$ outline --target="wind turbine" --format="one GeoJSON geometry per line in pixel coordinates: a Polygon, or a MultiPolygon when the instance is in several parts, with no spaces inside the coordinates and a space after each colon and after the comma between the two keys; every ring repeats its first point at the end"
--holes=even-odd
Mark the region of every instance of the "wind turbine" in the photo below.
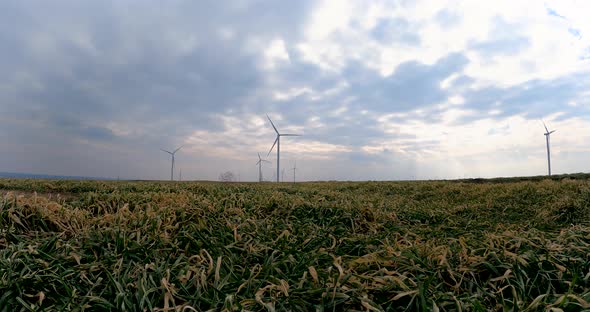
{"type": "Polygon", "coordinates": [[[259,166],[259,182],[261,182],[263,181],[262,170],[262,163],[265,162],[271,163],[267,160],[265,160],[261,159],[261,157],[259,153],[258,154],[259,161],[255,164],[259,166]]]}
{"type": "Polygon", "coordinates": [[[279,182],[280,176],[280,137],[283,136],[300,136],[302,135],[294,134],[283,134],[279,133],[279,132],[272,121],[268,115],[267,116],[267,117],[276,133],[277,133],[277,136],[272,146],[267,155],[268,157],[272,151],[275,145],[277,145],[277,166],[276,177],[276,181],[279,182]]]}
{"type": "Polygon", "coordinates": [[[296,181],[296,162],[295,160],[294,167],[292,168],[293,172],[293,183],[297,182],[296,181]]]}
{"type": "Polygon", "coordinates": [[[556,131],[556,130],[549,131],[547,127],[543,121],[543,123],[544,127],[546,131],[547,132],[543,134],[546,136],[547,153],[548,163],[548,175],[551,176],[551,170],[550,151],[550,135],[556,131]]]}
{"type": "Polygon", "coordinates": [[[180,150],[183,146],[179,147],[175,150],[172,152],[163,149],[159,149],[171,155],[171,181],[173,181],[173,177],[175,165],[175,153],[180,150]]]}

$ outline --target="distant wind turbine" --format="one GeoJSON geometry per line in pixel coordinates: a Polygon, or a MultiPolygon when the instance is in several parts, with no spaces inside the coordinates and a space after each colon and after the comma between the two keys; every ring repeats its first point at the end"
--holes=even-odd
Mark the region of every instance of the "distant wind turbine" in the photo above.
{"type": "Polygon", "coordinates": [[[259,182],[261,182],[263,181],[262,170],[262,163],[265,162],[271,163],[267,160],[263,160],[258,152],[258,157],[259,159],[256,165],[258,165],[259,169],[259,182]]]}
{"type": "Polygon", "coordinates": [[[293,172],[293,183],[297,182],[296,181],[296,162],[295,160],[294,167],[292,168],[293,172]]]}
{"type": "Polygon", "coordinates": [[[180,146],[182,147],[179,147],[175,150],[172,152],[163,149],[159,149],[171,155],[171,181],[175,180],[173,178],[173,177],[175,165],[175,156],[176,152],[177,152],[184,146],[180,146]]]}
{"type": "Polygon", "coordinates": [[[550,151],[550,135],[556,131],[556,130],[549,131],[547,127],[543,121],[543,123],[544,127],[546,131],[547,132],[543,134],[547,137],[546,138],[547,154],[548,162],[548,175],[551,176],[551,170],[550,151]]]}
{"type": "Polygon", "coordinates": [[[302,136],[298,134],[283,134],[279,133],[279,132],[272,121],[268,115],[267,116],[267,117],[271,124],[277,135],[277,136],[272,146],[267,155],[268,157],[272,151],[275,145],[277,146],[277,164],[276,177],[276,181],[279,182],[280,176],[280,137],[283,136],[302,136]]]}

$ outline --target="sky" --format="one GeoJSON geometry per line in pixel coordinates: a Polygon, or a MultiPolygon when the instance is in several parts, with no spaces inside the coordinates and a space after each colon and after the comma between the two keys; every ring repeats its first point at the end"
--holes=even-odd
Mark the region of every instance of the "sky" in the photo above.
{"type": "MultiPolygon", "coordinates": [[[[80,1],[2,0],[0,10],[0,171],[133,179],[170,179],[170,155],[159,150],[183,147],[176,155],[176,176],[181,169],[183,180],[217,180],[221,172],[232,171],[242,181],[258,180],[257,153],[266,158],[276,136],[266,117],[267,113],[281,132],[304,135],[281,138],[281,169],[285,169],[285,180],[292,180],[295,161],[298,180],[388,180],[462,178],[539,175],[548,173],[544,123],[556,133],[551,135],[552,173],[590,172],[590,142],[590,0],[521,1],[367,0],[300,1],[256,0],[211,1],[152,0],[80,1]]],[[[276,171],[276,151],[271,152],[263,169],[265,180],[272,180],[276,171]]]]}

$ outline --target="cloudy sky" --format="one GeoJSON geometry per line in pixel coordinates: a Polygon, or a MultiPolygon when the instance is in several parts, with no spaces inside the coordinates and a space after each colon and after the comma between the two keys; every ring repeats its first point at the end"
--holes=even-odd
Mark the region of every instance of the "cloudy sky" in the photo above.
{"type": "MultiPolygon", "coordinates": [[[[0,6],[0,171],[149,179],[169,179],[170,156],[158,150],[185,146],[177,155],[177,168],[182,170],[183,179],[216,179],[221,172],[231,170],[243,180],[257,180],[257,152],[266,156],[276,136],[264,114],[268,113],[280,131],[305,135],[281,140],[281,164],[290,180],[295,160],[300,180],[375,180],[543,175],[547,170],[543,120],[556,132],[551,137],[553,173],[590,172],[590,2],[582,0],[537,1],[347,0],[319,1],[240,0],[230,1],[154,1],[2,0],[0,6]]],[[[272,179],[277,153],[272,153],[264,170],[265,179],[272,179]]]]}

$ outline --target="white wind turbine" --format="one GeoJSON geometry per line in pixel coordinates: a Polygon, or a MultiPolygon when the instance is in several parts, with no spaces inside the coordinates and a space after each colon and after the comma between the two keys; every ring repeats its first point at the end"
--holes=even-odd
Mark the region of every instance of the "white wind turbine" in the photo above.
{"type": "Polygon", "coordinates": [[[279,132],[272,121],[268,115],[267,116],[267,117],[276,133],[277,133],[277,136],[272,146],[267,155],[268,157],[272,151],[275,145],[277,145],[277,166],[276,177],[276,181],[279,182],[280,176],[280,137],[283,136],[300,136],[302,135],[294,134],[283,134],[279,133],[279,132]]]}
{"type": "Polygon", "coordinates": [[[159,149],[162,151],[167,153],[171,155],[171,181],[173,181],[174,170],[175,166],[175,156],[176,152],[180,150],[183,146],[182,146],[180,147],[179,147],[175,150],[172,152],[163,149],[159,149]]]}
{"type": "Polygon", "coordinates": [[[271,163],[267,160],[265,160],[261,159],[261,157],[259,153],[258,154],[259,161],[255,164],[258,165],[259,169],[259,182],[261,182],[263,181],[262,170],[262,163],[265,162],[271,163]]]}
{"type": "Polygon", "coordinates": [[[296,162],[295,160],[294,167],[292,168],[293,172],[293,183],[297,182],[296,181],[296,162]]]}
{"type": "Polygon", "coordinates": [[[543,121],[543,123],[544,127],[546,131],[547,132],[543,134],[547,137],[546,138],[547,154],[548,162],[548,175],[551,176],[551,170],[550,151],[550,135],[556,131],[556,130],[549,131],[547,127],[543,121]]]}

